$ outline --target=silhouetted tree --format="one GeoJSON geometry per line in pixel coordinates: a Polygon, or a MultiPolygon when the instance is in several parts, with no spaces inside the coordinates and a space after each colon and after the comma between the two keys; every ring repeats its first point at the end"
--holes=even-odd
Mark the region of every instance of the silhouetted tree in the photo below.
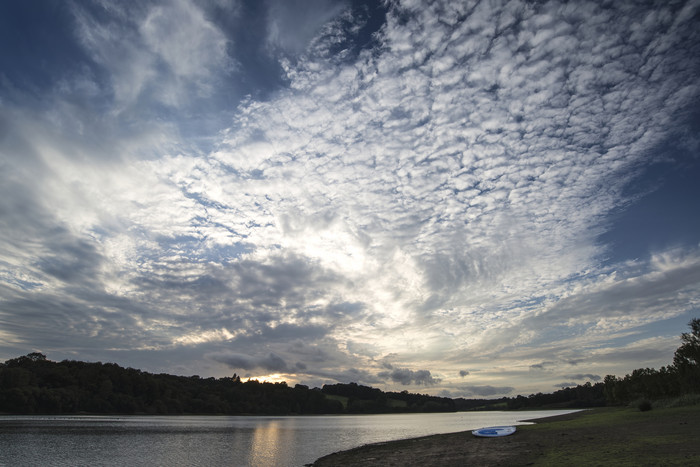
{"type": "Polygon", "coordinates": [[[676,351],[674,355],[673,363],[679,374],[682,386],[683,392],[695,392],[700,391],[700,319],[696,318],[689,323],[692,332],[682,333],[681,338],[682,344],[676,351]]]}
{"type": "Polygon", "coordinates": [[[696,318],[689,323],[692,332],[681,333],[682,344],[675,352],[672,365],[662,367],[658,370],[649,368],[637,369],[623,378],[618,378],[611,375],[606,376],[604,382],[604,393],[609,404],[626,404],[636,400],[643,399],[657,400],[664,398],[675,397],[683,394],[700,392],[700,319],[696,318]]]}

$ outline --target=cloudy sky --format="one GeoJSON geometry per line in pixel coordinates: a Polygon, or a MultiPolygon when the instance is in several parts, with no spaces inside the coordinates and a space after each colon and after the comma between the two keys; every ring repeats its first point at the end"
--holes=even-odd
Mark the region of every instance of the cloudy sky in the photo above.
{"type": "Polygon", "coordinates": [[[185,0],[130,2],[38,1],[0,2],[0,361],[41,350],[52,360],[108,361],[149,371],[218,377],[232,374],[313,386],[352,381],[385,389],[468,397],[529,394],[669,364],[689,321],[700,312],[700,1],[589,2],[499,1],[185,0]]]}

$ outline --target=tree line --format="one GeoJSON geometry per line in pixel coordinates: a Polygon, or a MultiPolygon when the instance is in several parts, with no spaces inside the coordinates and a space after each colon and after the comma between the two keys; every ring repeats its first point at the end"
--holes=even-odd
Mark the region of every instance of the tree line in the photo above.
{"type": "Polygon", "coordinates": [[[510,409],[519,409],[545,407],[581,408],[610,405],[627,405],[635,402],[647,404],[651,401],[676,398],[687,395],[700,395],[700,319],[696,318],[689,323],[690,332],[681,333],[681,345],[674,353],[673,363],[660,369],[646,368],[637,369],[622,377],[607,375],[602,382],[593,384],[589,383],[562,389],[550,394],[539,393],[525,397],[520,395],[506,400],[506,406],[510,409]]]}
{"type": "Polygon", "coordinates": [[[700,394],[700,318],[695,318],[689,323],[690,331],[681,335],[681,346],[675,351],[672,364],[662,367],[658,370],[651,368],[636,369],[631,373],[621,378],[611,375],[606,376],[603,383],[605,398],[610,405],[627,404],[634,401],[643,400],[654,400],[677,397],[692,394],[700,394]]]}
{"type": "Polygon", "coordinates": [[[0,366],[0,412],[31,414],[100,413],[129,414],[313,414],[342,413],[342,405],[337,401],[328,399],[319,391],[310,390],[304,386],[288,387],[286,383],[261,382],[254,380],[242,382],[238,376],[215,378],[188,377],[165,374],[154,374],[131,368],[123,368],[113,363],[92,363],[69,360],[54,363],[40,353],[32,353],[25,356],[9,360],[0,366]]]}
{"type": "Polygon", "coordinates": [[[113,363],[92,363],[70,360],[55,362],[40,353],[32,353],[0,363],[0,412],[22,414],[73,414],[80,413],[139,414],[263,414],[267,415],[297,414],[386,413],[454,411],[455,407],[451,399],[431,396],[402,393],[388,393],[354,383],[327,385],[320,389],[298,384],[291,388],[284,382],[275,383],[252,380],[243,382],[235,373],[232,377],[214,378],[189,377],[164,374],[154,374],[131,368],[125,368],[113,363]]]}
{"type": "Polygon", "coordinates": [[[675,352],[672,364],[658,370],[649,368],[637,369],[624,377],[606,376],[603,381],[595,384],[587,383],[546,394],[541,393],[496,399],[456,399],[403,392],[388,392],[354,383],[325,385],[321,389],[298,384],[291,388],[284,382],[275,383],[252,380],[242,382],[239,376],[216,378],[190,377],[150,373],[109,363],[93,363],[70,360],[52,362],[42,353],[32,353],[0,363],[0,412],[22,414],[66,414],[89,413],[134,414],[316,414],[438,412],[542,408],[578,408],[625,404],[642,399],[654,400],[700,393],[700,318],[690,321],[691,332],[681,334],[682,345],[675,352]]]}

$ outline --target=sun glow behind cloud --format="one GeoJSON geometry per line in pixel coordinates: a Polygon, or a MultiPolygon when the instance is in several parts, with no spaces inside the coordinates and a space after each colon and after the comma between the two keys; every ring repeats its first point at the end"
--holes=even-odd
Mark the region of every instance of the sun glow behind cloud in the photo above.
{"type": "Polygon", "coordinates": [[[550,389],[567,375],[627,372],[634,352],[666,365],[679,329],[664,329],[659,337],[645,335],[657,323],[683,319],[698,308],[700,259],[698,244],[647,252],[649,256],[608,264],[601,238],[614,212],[636,201],[625,190],[651,164],[668,157],[655,152],[677,135],[692,148],[693,139],[681,125],[698,96],[698,2],[688,1],[644,11],[626,4],[487,2],[398,2],[357,10],[336,2],[319,2],[298,33],[285,22],[282,2],[272,8],[256,57],[242,53],[250,44],[225,27],[240,20],[245,11],[181,1],[165,5],[146,3],[135,8],[88,3],[70,6],[75,38],[90,62],[54,88],[44,89],[42,108],[22,90],[3,96],[10,118],[2,145],[3,182],[2,319],[8,352],[39,347],[63,355],[88,352],[104,359],[130,358],[158,368],[201,374],[240,372],[313,384],[349,380],[382,386],[423,385],[455,395],[491,395],[550,389]],[[282,74],[279,87],[234,98],[236,83],[241,89],[263,76],[241,75],[274,62],[282,74]],[[371,37],[359,39],[356,32],[382,17],[371,37]]]}

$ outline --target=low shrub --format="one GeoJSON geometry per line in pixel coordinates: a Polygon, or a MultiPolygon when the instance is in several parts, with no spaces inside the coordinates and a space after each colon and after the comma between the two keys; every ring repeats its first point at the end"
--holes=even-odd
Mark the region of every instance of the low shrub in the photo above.
{"type": "Polygon", "coordinates": [[[638,405],[638,409],[643,412],[648,411],[650,411],[652,409],[652,405],[650,401],[646,400],[642,400],[638,405]]]}

